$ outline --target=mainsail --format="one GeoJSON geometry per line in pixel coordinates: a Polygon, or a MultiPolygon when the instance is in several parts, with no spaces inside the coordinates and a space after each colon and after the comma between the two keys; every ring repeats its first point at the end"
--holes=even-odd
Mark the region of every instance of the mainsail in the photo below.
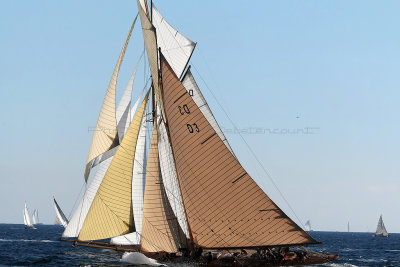
{"type": "Polygon", "coordinates": [[[132,209],[132,177],[136,144],[145,107],[147,103],[149,93],[148,92],[118,149],[116,152],[96,194],[78,237],[79,240],[98,240],[117,236],[133,232],[134,228],[134,221],[132,209]]]}
{"type": "Polygon", "coordinates": [[[205,117],[182,84],[164,57],[160,56],[163,85],[163,98],[172,149],[184,204],[194,243],[204,248],[233,248],[256,247],[279,245],[293,245],[312,244],[317,242],[288,217],[260,188],[247,173],[226,146],[205,117]]]}
{"type": "Polygon", "coordinates": [[[60,224],[61,224],[66,228],[69,222],[67,218],[61,209],[54,197],[53,198],[54,204],[58,220],[59,220],[60,224]]]}
{"type": "Polygon", "coordinates": [[[388,237],[388,233],[383,222],[382,215],[381,215],[379,219],[376,231],[375,236],[386,237],[388,237]]]}
{"type": "Polygon", "coordinates": [[[136,16],[133,22],[126,40],[119,57],[112,76],[102,105],[96,126],[94,130],[92,141],[89,152],[84,174],[85,182],[89,176],[92,163],[95,158],[114,147],[118,142],[118,138],[115,102],[116,94],[116,85],[120,67],[127,48],[132,31],[136,22],[137,16],[136,16]]]}

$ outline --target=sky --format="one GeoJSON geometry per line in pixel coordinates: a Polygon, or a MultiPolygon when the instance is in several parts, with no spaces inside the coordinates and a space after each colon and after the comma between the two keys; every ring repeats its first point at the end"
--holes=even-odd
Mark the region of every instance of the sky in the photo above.
{"type": "MultiPolygon", "coordinates": [[[[400,140],[400,91],[400,36],[398,32],[400,22],[398,1],[251,1],[156,1],[155,5],[169,23],[197,44],[191,62],[194,75],[215,116],[243,166],[268,195],[293,219],[300,224],[309,219],[315,230],[332,231],[345,231],[349,221],[351,231],[375,231],[380,213],[389,232],[400,232],[400,166],[399,162],[400,140]]],[[[0,158],[0,223],[23,223],[22,211],[25,200],[31,210],[38,209],[41,222],[53,223],[56,215],[51,201],[54,195],[66,214],[70,214],[84,185],[83,172],[92,136],[90,127],[94,127],[114,66],[131,24],[137,12],[136,1],[53,1],[3,0],[0,4],[0,126],[1,149],[0,158]]],[[[117,92],[119,98],[143,49],[139,22],[135,28],[119,77],[117,92]]],[[[139,94],[146,78],[144,65],[139,71],[135,83],[134,96],[139,94]]]]}

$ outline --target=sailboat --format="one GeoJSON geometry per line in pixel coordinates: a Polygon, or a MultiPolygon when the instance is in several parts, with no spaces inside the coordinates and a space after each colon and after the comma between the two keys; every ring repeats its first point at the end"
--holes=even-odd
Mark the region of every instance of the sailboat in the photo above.
{"type": "Polygon", "coordinates": [[[171,26],[152,3],[149,7],[145,0],[137,0],[139,13],[134,20],[114,69],[97,121],[84,171],[84,180],[89,184],[62,236],[64,241],[73,241],[75,245],[139,252],[151,258],[165,262],[180,262],[185,261],[216,266],[255,266],[298,265],[324,263],[337,259],[337,255],[309,251],[304,246],[320,243],[303,230],[278,207],[255,182],[240,164],[211,111],[188,65],[196,44],[171,26]],[[149,85],[131,108],[131,99],[136,67],[117,107],[116,104],[116,86],[120,67],[129,41],[139,15],[151,75],[149,85]],[[145,140],[151,131],[150,146],[145,140]],[[89,175],[96,168],[94,175],[89,175]]]}
{"type": "Polygon", "coordinates": [[[380,216],[377,227],[376,232],[374,236],[377,237],[388,237],[389,235],[387,231],[383,222],[382,215],[380,215],[380,216]]]}
{"type": "Polygon", "coordinates": [[[36,229],[32,223],[31,220],[28,209],[26,202],[24,206],[23,214],[25,229],[36,229]]]}
{"type": "Polygon", "coordinates": [[[306,231],[314,231],[312,229],[310,220],[307,220],[307,222],[305,224],[306,231]]]}
{"type": "Polygon", "coordinates": [[[57,220],[58,219],[56,224],[60,224],[66,228],[69,222],[67,218],[64,214],[54,197],[53,196],[54,205],[57,216],[57,220]]]}

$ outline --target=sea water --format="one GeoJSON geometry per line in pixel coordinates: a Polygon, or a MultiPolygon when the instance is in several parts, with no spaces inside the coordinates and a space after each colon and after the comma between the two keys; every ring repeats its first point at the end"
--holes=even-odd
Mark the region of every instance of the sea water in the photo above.
{"type": "MultiPolygon", "coordinates": [[[[121,261],[123,253],[111,250],[80,247],[75,247],[69,242],[62,242],[58,241],[64,227],[55,225],[37,225],[37,230],[26,229],[20,224],[0,224],[0,266],[28,266],[32,265],[39,266],[123,266],[127,264],[121,261]]],[[[321,232],[315,231],[310,233],[314,238],[322,242],[322,245],[310,246],[308,248],[313,250],[339,254],[340,258],[336,261],[318,266],[396,266],[400,267],[400,234],[392,234],[387,238],[380,237],[380,238],[373,237],[373,233],[353,233],[331,232],[321,232]]]]}

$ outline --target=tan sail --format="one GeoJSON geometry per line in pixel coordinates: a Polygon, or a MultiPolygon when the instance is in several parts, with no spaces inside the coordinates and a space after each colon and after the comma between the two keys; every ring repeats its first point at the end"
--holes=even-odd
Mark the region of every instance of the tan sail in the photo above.
{"type": "Polygon", "coordinates": [[[109,167],[97,192],[78,237],[78,240],[96,240],[103,239],[125,234],[133,230],[134,226],[132,207],[132,172],[133,168],[135,151],[141,122],[145,107],[147,103],[149,92],[148,92],[121,143],[109,167]]]}
{"type": "Polygon", "coordinates": [[[205,248],[240,248],[285,245],[315,244],[317,242],[293,222],[261,189],[247,173],[222,141],[188,93],[163,56],[161,54],[161,72],[163,84],[163,95],[166,115],[178,177],[187,218],[194,243],[205,248]]]}
{"type": "Polygon", "coordinates": [[[107,151],[113,147],[118,143],[117,131],[116,110],[116,87],[118,75],[123,58],[133,30],[135,24],[137,19],[137,15],[133,22],[123,47],[119,57],[112,76],[103,102],[95,129],[93,135],[92,141],[89,152],[85,168],[84,177],[86,182],[89,176],[92,162],[95,158],[107,151]]]}
{"type": "Polygon", "coordinates": [[[177,252],[179,247],[186,245],[186,239],[184,234],[182,231],[169,203],[164,189],[159,165],[157,125],[155,121],[153,128],[153,132],[152,136],[148,161],[144,199],[143,218],[141,245],[141,249],[146,252],[155,252],[160,251],[173,252],[177,252]]]}

